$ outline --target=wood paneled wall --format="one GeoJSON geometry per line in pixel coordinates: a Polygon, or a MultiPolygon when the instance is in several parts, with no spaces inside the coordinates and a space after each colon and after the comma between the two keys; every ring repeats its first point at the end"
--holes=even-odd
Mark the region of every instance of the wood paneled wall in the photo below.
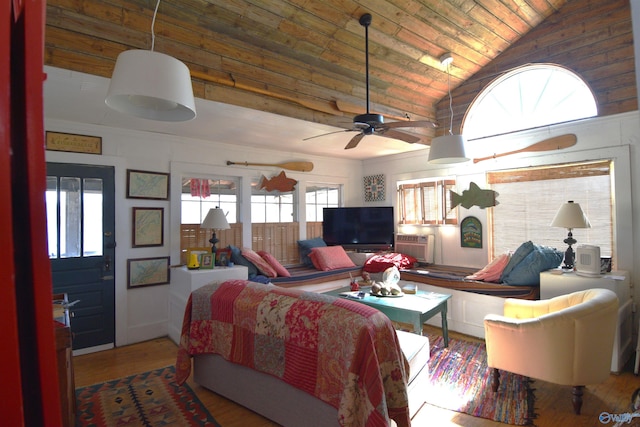
{"type": "MultiPolygon", "coordinates": [[[[535,28],[480,71],[452,91],[454,115],[453,124],[454,133],[459,133],[467,110],[479,93],[498,77],[515,68],[530,63],[554,63],[565,67],[579,74],[591,88],[596,99],[599,116],[603,116],[638,110],[630,0],[572,0],[544,22],[535,28]]],[[[441,123],[450,123],[449,99],[445,97],[437,106],[437,120],[441,123]]]]}
{"type": "MultiPolygon", "coordinates": [[[[299,255],[297,243],[299,239],[299,222],[291,223],[260,223],[252,224],[252,250],[257,251],[265,251],[270,253],[284,265],[299,264],[299,255]]],[[[200,224],[181,224],[181,264],[186,264],[186,251],[191,248],[210,247],[211,229],[201,229],[200,224]]],[[[216,247],[224,247],[231,245],[242,248],[242,223],[230,224],[231,229],[218,231],[215,236],[220,240],[216,247]]],[[[307,233],[307,238],[322,237],[322,222],[308,222],[306,227],[307,233]]]]}
{"type": "MultiPolygon", "coordinates": [[[[181,224],[180,236],[181,242],[181,257],[180,264],[187,264],[186,254],[187,249],[194,248],[202,248],[206,247],[211,248],[209,241],[212,237],[212,233],[210,229],[201,228],[200,224],[181,224]]],[[[219,240],[217,248],[225,247],[229,245],[242,246],[242,237],[243,227],[241,223],[232,223],[229,230],[220,230],[216,232],[216,236],[219,240]]]]}

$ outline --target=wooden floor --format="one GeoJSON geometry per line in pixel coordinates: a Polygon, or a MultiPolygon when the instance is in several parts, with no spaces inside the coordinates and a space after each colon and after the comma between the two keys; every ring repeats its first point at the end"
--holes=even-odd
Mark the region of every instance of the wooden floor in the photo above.
{"type": "MultiPolygon", "coordinates": [[[[614,414],[625,414],[632,413],[630,406],[631,395],[635,389],[640,388],[640,377],[633,375],[631,359],[623,372],[617,375],[612,374],[604,384],[586,387],[581,415],[573,415],[571,403],[571,388],[538,381],[534,382],[537,417],[534,424],[539,427],[574,426],[612,426],[616,423],[603,424],[599,420],[599,415],[603,412],[614,414]]],[[[75,357],[74,362],[76,388],[175,364],[177,346],[168,338],[161,338],[142,343],[75,357]]],[[[222,427],[257,427],[276,426],[278,425],[226,399],[195,384],[190,378],[188,382],[199,398],[222,427]]],[[[506,426],[504,424],[473,417],[425,405],[412,420],[412,427],[431,426],[445,427],[450,426],[481,426],[485,427],[506,426]]],[[[450,337],[473,340],[473,338],[450,332],[450,337]]],[[[640,426],[640,418],[633,418],[627,426],[640,426]]]]}

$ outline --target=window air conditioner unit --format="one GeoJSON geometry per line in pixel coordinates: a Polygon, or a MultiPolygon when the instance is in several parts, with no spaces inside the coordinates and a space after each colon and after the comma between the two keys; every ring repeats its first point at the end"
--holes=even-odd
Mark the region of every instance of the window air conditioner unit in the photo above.
{"type": "Polygon", "coordinates": [[[434,263],[434,253],[435,235],[417,235],[397,234],[395,241],[395,252],[411,256],[415,258],[420,262],[430,264],[434,263]]]}

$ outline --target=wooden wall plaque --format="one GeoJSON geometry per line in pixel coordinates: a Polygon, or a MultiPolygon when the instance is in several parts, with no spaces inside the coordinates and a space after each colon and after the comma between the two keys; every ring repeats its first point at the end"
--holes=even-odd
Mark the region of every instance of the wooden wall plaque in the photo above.
{"type": "Polygon", "coordinates": [[[52,151],[59,151],[80,153],[93,154],[102,154],[102,137],[82,135],[54,132],[46,131],[46,149],[52,151]]]}

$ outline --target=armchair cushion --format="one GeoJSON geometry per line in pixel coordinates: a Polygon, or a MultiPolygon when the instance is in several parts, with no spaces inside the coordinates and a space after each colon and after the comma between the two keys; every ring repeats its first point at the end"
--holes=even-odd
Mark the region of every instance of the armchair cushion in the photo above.
{"type": "Polygon", "coordinates": [[[612,291],[605,289],[591,289],[538,301],[511,299],[504,300],[504,315],[489,314],[484,319],[488,366],[514,373],[558,384],[575,386],[599,383],[605,380],[609,374],[617,319],[618,301],[617,296],[612,291]]]}

